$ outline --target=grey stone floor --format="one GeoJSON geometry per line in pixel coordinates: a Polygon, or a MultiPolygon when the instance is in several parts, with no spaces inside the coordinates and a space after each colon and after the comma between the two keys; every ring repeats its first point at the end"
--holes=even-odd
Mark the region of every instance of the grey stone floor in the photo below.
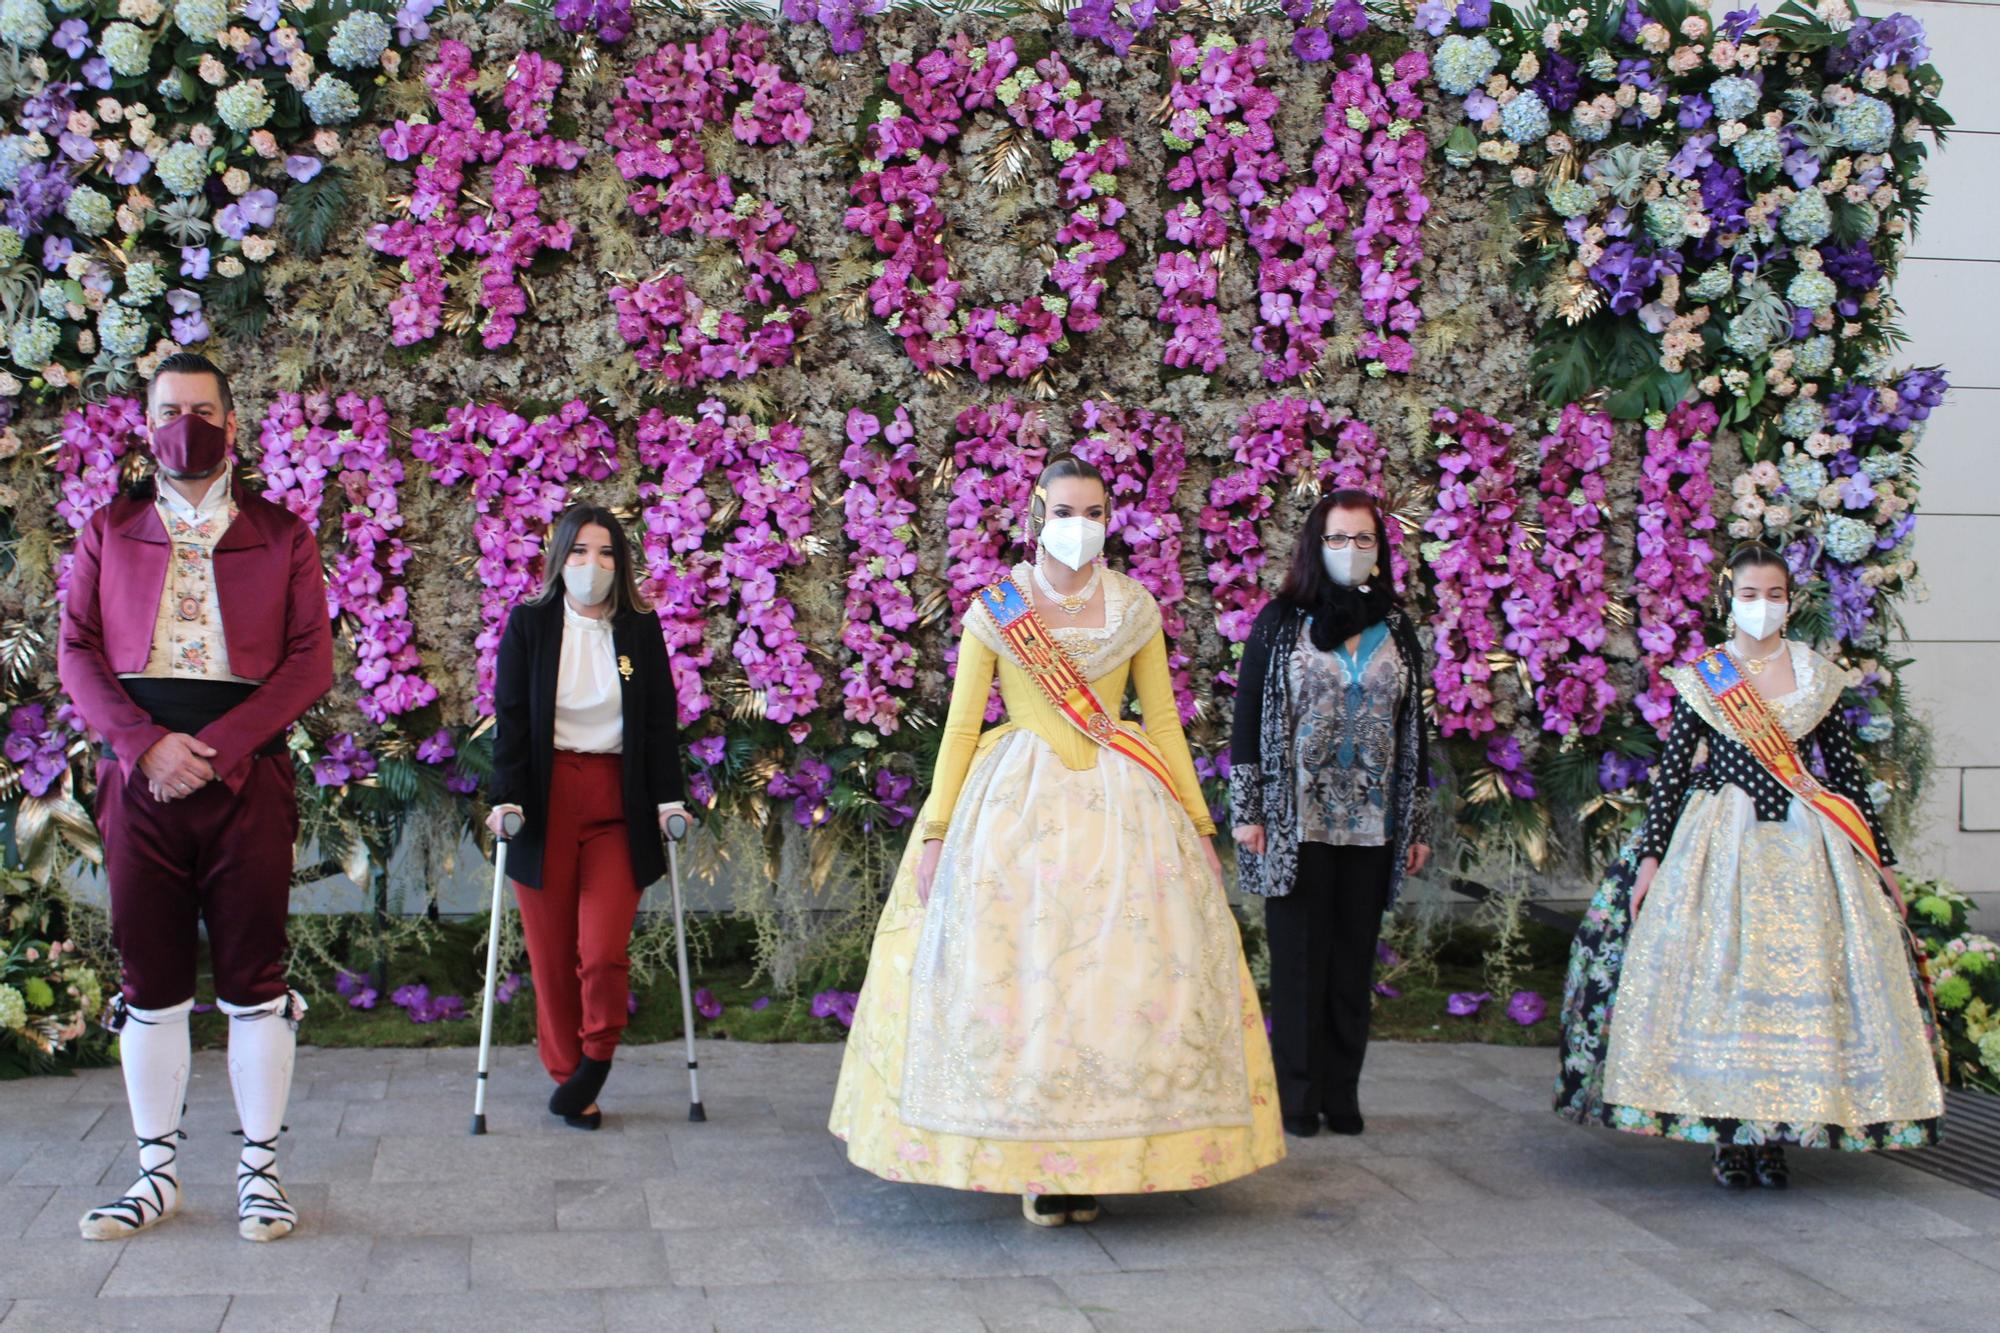
{"type": "Polygon", "coordinates": [[[1295,1143],[1287,1161],[1250,1179],[1194,1195],[1110,1201],[1099,1224],[1041,1232],[1020,1222],[1015,1201],[882,1182],[849,1167],[823,1127],[840,1048],[715,1044],[702,1051],[709,1122],[689,1125],[676,1047],[626,1050],[606,1092],[607,1127],[595,1136],[565,1129],[541,1108],[547,1085],[527,1049],[498,1051],[488,1137],[468,1136],[471,1052],[302,1050],[282,1172],[305,1218],[299,1235],[259,1247],[235,1238],[229,1181],[235,1120],[221,1056],[198,1056],[182,1160],[188,1207],[164,1227],[125,1243],[82,1243],[75,1219],[129,1182],[133,1168],[117,1070],[0,1086],[0,1330],[355,1329],[1003,1329],[1596,1328],[1786,1330],[1996,1329],[2000,1317],[2000,1201],[1880,1159],[1798,1153],[1796,1188],[1784,1195],[1725,1196],[1708,1182],[1701,1150],[1564,1126],[1545,1109],[1552,1053],[1469,1046],[1376,1045],[1364,1089],[1368,1134],[1295,1143]]]}

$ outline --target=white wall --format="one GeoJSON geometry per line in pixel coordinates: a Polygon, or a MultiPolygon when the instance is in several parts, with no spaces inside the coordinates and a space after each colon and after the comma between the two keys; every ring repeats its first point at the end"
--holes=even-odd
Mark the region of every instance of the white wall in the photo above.
{"type": "Polygon", "coordinates": [[[1918,452],[1925,469],[1916,548],[1930,597],[1906,609],[1910,636],[1904,680],[1935,726],[1937,771],[1921,816],[1923,831],[1900,851],[1907,873],[1942,875],[1982,899],[1982,926],[2000,927],[2000,607],[2000,453],[1994,449],[2000,414],[2000,144],[2000,82],[1992,78],[1992,62],[2000,47],[2000,4],[1990,0],[1906,0],[1898,5],[1870,4],[1867,13],[1908,12],[1926,25],[1934,64],[1944,77],[1944,105],[1957,121],[1944,152],[1933,159],[1931,201],[1896,288],[1911,339],[1902,360],[1945,365],[1954,388],[1918,452]]]}

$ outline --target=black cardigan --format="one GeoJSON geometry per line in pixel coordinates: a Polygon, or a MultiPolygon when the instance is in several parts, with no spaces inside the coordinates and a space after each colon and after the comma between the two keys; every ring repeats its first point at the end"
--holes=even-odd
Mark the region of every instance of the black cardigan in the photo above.
{"type": "MultiPolygon", "coordinates": [[[[1641,834],[1633,853],[1635,860],[1664,858],[1687,797],[1692,791],[1718,792],[1725,785],[1735,785],[1751,796],[1759,823],[1785,820],[1794,797],[1741,743],[1720,733],[1682,698],[1675,698],[1670,731],[1654,778],[1641,834]],[[1707,767],[1698,773],[1693,766],[1696,753],[1704,744],[1707,749],[1707,767]]],[[[1895,865],[1895,857],[1867,791],[1867,777],[1853,749],[1850,730],[1836,701],[1814,730],[1796,744],[1802,760],[1809,762],[1815,745],[1823,762],[1825,787],[1853,801],[1870,827],[1884,865],[1895,865]]]]}
{"type": "MultiPolygon", "coordinates": [[[[496,674],[493,803],[519,805],[524,825],[508,847],[508,876],[527,887],[540,888],[554,750],[555,704],[564,627],[561,594],[542,604],[522,604],[510,613],[498,651],[496,674]]],[[[635,881],[643,889],[662,877],[666,867],[657,814],[658,805],[684,799],[685,788],[676,698],[664,636],[656,617],[648,613],[616,612],[612,622],[614,650],[619,655],[623,711],[623,804],[635,881]]]]}

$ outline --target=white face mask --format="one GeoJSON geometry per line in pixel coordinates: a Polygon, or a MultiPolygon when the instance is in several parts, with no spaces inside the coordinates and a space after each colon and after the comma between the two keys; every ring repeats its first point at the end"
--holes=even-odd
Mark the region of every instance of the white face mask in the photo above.
{"type": "Polygon", "coordinates": [[[1783,627],[1787,612],[1786,604],[1769,601],[1751,601],[1733,597],[1731,605],[1731,618],[1738,629],[1752,640],[1762,641],[1783,627]]]}
{"type": "Polygon", "coordinates": [[[1351,545],[1337,549],[1322,547],[1322,561],[1329,578],[1344,587],[1358,587],[1366,582],[1375,570],[1375,552],[1360,550],[1351,545]]]}
{"type": "Polygon", "coordinates": [[[604,567],[593,560],[582,564],[565,564],[562,573],[563,585],[569,597],[579,605],[594,606],[604,601],[611,591],[615,576],[615,569],[604,567]]]}
{"type": "Polygon", "coordinates": [[[1080,572],[1096,559],[1103,549],[1106,536],[1105,525],[1083,517],[1073,515],[1047,519],[1042,527],[1041,546],[1049,556],[1074,571],[1080,572]]]}

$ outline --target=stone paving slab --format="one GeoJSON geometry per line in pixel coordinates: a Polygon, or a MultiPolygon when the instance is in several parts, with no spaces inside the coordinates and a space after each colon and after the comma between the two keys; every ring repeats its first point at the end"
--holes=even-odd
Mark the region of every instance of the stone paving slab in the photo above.
{"type": "Polygon", "coordinates": [[[824,1127],[841,1048],[715,1044],[701,1050],[707,1123],[689,1123],[680,1047],[625,1050],[605,1094],[605,1130],[579,1134],[546,1113],[548,1081],[528,1048],[496,1051],[485,1138],[468,1136],[473,1056],[468,1050],[302,1051],[282,1168],[305,1221],[297,1237],[254,1247],[233,1234],[234,1113],[221,1053],[198,1055],[182,1159],[189,1202],[172,1222],[128,1242],[89,1244],[75,1238],[76,1217],[122,1188],[133,1172],[118,1070],[0,1085],[0,1329],[323,1330],[921,1330],[1442,1329],[1849,1330],[2000,1328],[2000,1201],[1877,1157],[1797,1153],[1792,1191],[1728,1196],[1712,1187],[1701,1148],[1566,1127],[1547,1113],[1553,1055],[1545,1050],[1418,1044],[1375,1046],[1364,1085],[1365,1136],[1295,1141],[1279,1166],[1208,1192],[1110,1199],[1098,1225],[1045,1230],[1025,1226],[1012,1199],[885,1182],[850,1167],[824,1127]]]}

